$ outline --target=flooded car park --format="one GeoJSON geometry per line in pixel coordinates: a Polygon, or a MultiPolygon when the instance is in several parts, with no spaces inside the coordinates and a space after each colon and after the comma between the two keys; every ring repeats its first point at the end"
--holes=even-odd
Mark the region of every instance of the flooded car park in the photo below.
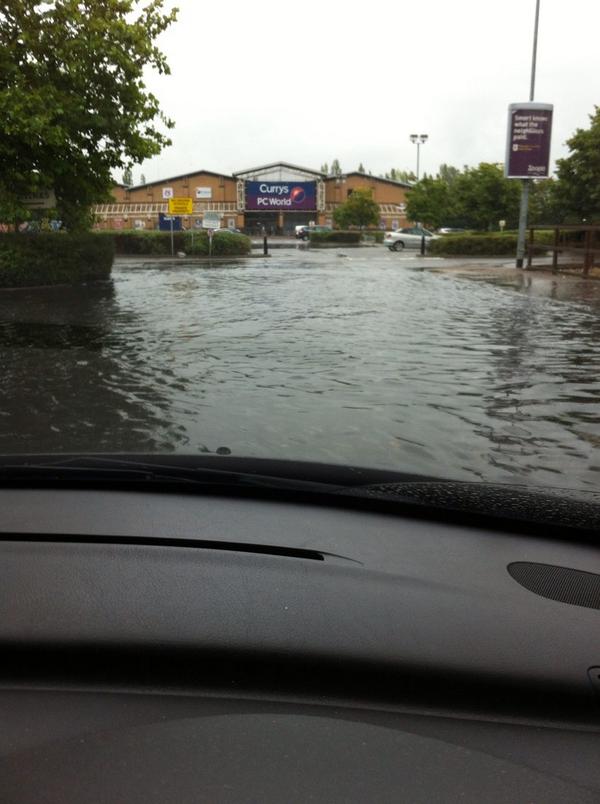
{"type": "Polygon", "coordinates": [[[382,248],[338,249],[323,250],[278,249],[271,257],[200,264],[163,262],[146,258],[117,261],[110,283],[2,292],[0,296],[0,344],[3,366],[0,382],[0,440],[3,452],[27,452],[29,443],[39,452],[114,451],[212,452],[224,447],[236,455],[285,458],[365,465],[470,479],[594,487],[600,466],[600,283],[504,269],[501,264],[457,269],[457,262],[393,254],[382,248]]]}

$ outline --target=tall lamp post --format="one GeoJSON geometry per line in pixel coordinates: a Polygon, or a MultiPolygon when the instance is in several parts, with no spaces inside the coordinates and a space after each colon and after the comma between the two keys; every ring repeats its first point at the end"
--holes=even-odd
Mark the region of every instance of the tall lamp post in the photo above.
{"type": "MultiPolygon", "coordinates": [[[[530,185],[530,179],[523,179],[520,207],[516,263],[516,268],[523,268],[524,264],[525,244],[528,210],[528,205],[530,185]]],[[[536,0],[532,57],[529,102],[534,101],[537,57],[538,30],[539,22],[540,0],[536,0]]]]}
{"type": "Polygon", "coordinates": [[[422,134],[418,135],[416,134],[411,134],[410,137],[411,142],[417,146],[417,154],[416,177],[417,181],[419,181],[420,161],[420,145],[425,144],[428,139],[428,134],[422,134]]]}

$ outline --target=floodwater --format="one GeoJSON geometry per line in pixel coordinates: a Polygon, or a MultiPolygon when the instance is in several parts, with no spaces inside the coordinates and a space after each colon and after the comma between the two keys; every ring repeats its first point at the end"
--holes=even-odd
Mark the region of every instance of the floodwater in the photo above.
{"type": "Polygon", "coordinates": [[[111,282],[79,287],[0,291],[0,452],[212,452],[225,447],[234,455],[296,459],[389,468],[452,478],[591,488],[600,482],[600,282],[493,272],[469,278],[456,273],[422,270],[436,261],[391,253],[382,248],[341,250],[275,250],[272,257],[208,265],[143,261],[118,261],[111,282]]]}

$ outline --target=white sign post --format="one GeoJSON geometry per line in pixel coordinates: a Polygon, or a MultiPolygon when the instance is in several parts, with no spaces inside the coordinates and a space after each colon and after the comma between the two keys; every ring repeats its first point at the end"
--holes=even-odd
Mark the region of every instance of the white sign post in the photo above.
{"type": "MultiPolygon", "coordinates": [[[[163,200],[167,200],[170,202],[174,197],[174,193],[173,188],[169,187],[162,188],[162,196],[163,200]]],[[[171,256],[174,256],[174,246],[173,223],[173,214],[170,208],[170,204],[169,203],[170,223],[171,247],[171,256]]]]}
{"type": "Polygon", "coordinates": [[[219,229],[221,225],[221,220],[222,216],[221,213],[212,211],[206,211],[203,216],[202,227],[206,229],[219,229]]]}
{"type": "Polygon", "coordinates": [[[221,222],[221,214],[213,211],[206,211],[203,216],[202,227],[208,230],[209,242],[209,257],[212,257],[212,239],[214,230],[219,230],[221,222]]]}

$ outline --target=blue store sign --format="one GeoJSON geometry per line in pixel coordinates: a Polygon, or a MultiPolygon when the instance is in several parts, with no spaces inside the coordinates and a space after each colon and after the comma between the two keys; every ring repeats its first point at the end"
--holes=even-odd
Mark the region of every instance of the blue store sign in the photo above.
{"type": "Polygon", "coordinates": [[[253,211],[281,211],[285,212],[302,211],[314,211],[317,207],[317,195],[316,182],[298,182],[246,181],[245,186],[245,209],[253,211]]]}

